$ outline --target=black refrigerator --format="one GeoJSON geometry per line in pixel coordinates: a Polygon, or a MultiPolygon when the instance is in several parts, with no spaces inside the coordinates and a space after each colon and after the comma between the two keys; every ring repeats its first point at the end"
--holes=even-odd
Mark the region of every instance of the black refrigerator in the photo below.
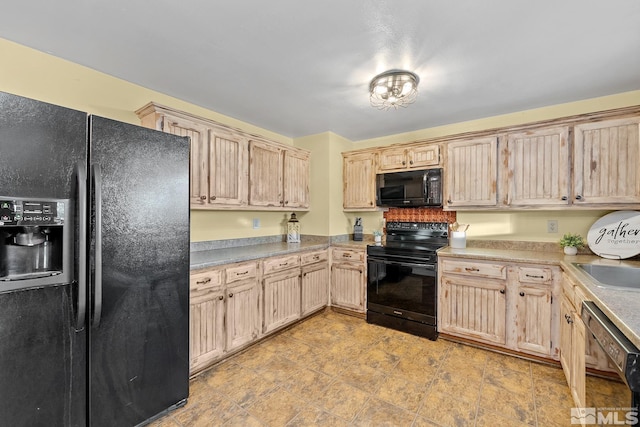
{"type": "Polygon", "coordinates": [[[188,139],[1,92],[0,93],[0,424],[10,426],[131,426],[144,424],[185,403],[188,396],[189,356],[189,145],[188,139]]]}

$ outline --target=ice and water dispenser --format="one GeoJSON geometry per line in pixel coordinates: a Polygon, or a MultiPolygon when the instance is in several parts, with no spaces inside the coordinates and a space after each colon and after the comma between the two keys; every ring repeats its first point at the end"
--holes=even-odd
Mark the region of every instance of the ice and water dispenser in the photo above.
{"type": "Polygon", "coordinates": [[[19,289],[69,283],[72,276],[73,232],[70,199],[47,199],[0,197],[0,292],[19,289]]]}

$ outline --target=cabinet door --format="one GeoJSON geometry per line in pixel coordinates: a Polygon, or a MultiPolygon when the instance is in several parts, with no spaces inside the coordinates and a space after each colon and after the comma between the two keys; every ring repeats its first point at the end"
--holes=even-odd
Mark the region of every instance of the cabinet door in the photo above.
{"type": "Polygon", "coordinates": [[[586,401],[586,383],[585,352],[586,327],[579,314],[574,311],[572,315],[573,322],[572,339],[571,368],[571,380],[570,385],[572,396],[577,407],[585,407],[586,401]]]}
{"type": "Polygon", "coordinates": [[[342,264],[334,264],[331,269],[331,304],[335,306],[359,312],[365,312],[365,296],[366,286],[364,265],[352,263],[344,263],[342,264]]]}
{"type": "Polygon", "coordinates": [[[568,127],[545,129],[507,135],[507,157],[509,174],[504,174],[503,186],[507,191],[507,199],[506,203],[512,206],[531,205],[568,205],[570,192],[569,186],[570,176],[568,135],[568,127]]]}
{"type": "Polygon", "coordinates": [[[264,278],[264,333],[268,333],[292,322],[300,317],[301,296],[300,287],[300,271],[298,267],[287,272],[273,276],[264,278]]]}
{"type": "Polygon", "coordinates": [[[226,350],[230,351],[242,346],[253,341],[260,335],[261,311],[260,284],[254,279],[236,282],[232,285],[228,285],[226,291],[226,350]]]}
{"type": "Polygon", "coordinates": [[[575,126],[574,149],[574,186],[573,203],[577,205],[584,204],[619,204],[640,203],[640,172],[638,168],[640,161],[640,117],[597,122],[575,126]]]}
{"type": "Polygon", "coordinates": [[[407,151],[408,168],[417,168],[433,166],[438,166],[440,162],[440,155],[439,146],[434,144],[429,145],[410,147],[407,151]]]}
{"type": "Polygon", "coordinates": [[[188,121],[183,119],[165,116],[163,122],[163,131],[180,136],[186,136],[190,138],[190,201],[191,205],[203,207],[209,204],[209,156],[208,133],[207,129],[203,126],[188,121]]]}
{"type": "Polygon", "coordinates": [[[461,276],[450,275],[441,277],[440,303],[438,308],[440,312],[440,331],[447,332],[492,343],[504,345],[506,341],[506,303],[505,292],[506,282],[487,279],[471,279],[461,276]]]}
{"type": "Polygon", "coordinates": [[[253,206],[259,206],[280,207],[283,203],[283,175],[282,150],[278,147],[270,145],[257,141],[249,141],[249,204],[253,206]]]}
{"type": "Polygon", "coordinates": [[[284,207],[309,208],[309,157],[308,153],[302,152],[295,150],[285,150],[283,159],[284,169],[284,173],[283,177],[284,183],[284,207]]]}
{"type": "Polygon", "coordinates": [[[223,354],[225,342],[224,335],[224,291],[220,288],[215,289],[209,289],[202,291],[196,290],[191,292],[190,305],[190,371],[192,374],[206,367],[223,354]]]}
{"type": "Polygon", "coordinates": [[[573,321],[572,317],[573,307],[568,297],[564,295],[561,302],[560,334],[560,362],[566,378],[567,384],[571,385],[572,359],[572,336],[573,326],[572,328],[573,321]]]}
{"type": "Polygon", "coordinates": [[[343,162],[343,208],[346,210],[375,210],[375,181],[374,158],[373,153],[368,152],[364,153],[344,155],[343,162]]]}
{"type": "Polygon", "coordinates": [[[476,207],[497,206],[497,137],[484,138],[466,141],[452,142],[447,145],[447,158],[445,170],[446,194],[445,200],[446,206],[450,208],[463,207],[476,207]]]}
{"type": "Polygon", "coordinates": [[[396,147],[394,148],[384,149],[379,152],[378,157],[378,172],[384,172],[392,170],[400,170],[404,169],[408,167],[407,156],[407,149],[403,147],[396,147]]]}
{"type": "Polygon", "coordinates": [[[327,262],[317,263],[303,268],[301,283],[301,311],[302,316],[309,314],[323,307],[327,306],[329,293],[329,267],[327,262]]]}
{"type": "Polygon", "coordinates": [[[246,140],[236,136],[223,135],[212,130],[210,134],[210,204],[243,205],[247,204],[248,176],[248,149],[246,140]]]}
{"type": "Polygon", "coordinates": [[[516,320],[517,328],[516,333],[517,339],[516,344],[518,349],[523,351],[535,353],[544,356],[549,356],[551,351],[551,323],[552,319],[551,310],[552,303],[551,294],[551,288],[547,286],[522,285],[517,287],[516,320]]]}

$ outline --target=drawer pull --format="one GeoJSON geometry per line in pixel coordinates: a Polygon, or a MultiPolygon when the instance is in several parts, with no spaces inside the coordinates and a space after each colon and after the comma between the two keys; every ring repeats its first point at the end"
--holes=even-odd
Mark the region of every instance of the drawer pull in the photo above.
{"type": "Polygon", "coordinates": [[[208,277],[203,280],[198,281],[195,283],[200,284],[207,284],[207,283],[211,282],[211,278],[208,278],[208,277]]]}
{"type": "Polygon", "coordinates": [[[342,256],[345,258],[351,258],[351,254],[344,253],[342,256]]]}
{"type": "Polygon", "coordinates": [[[241,276],[239,275],[244,275],[249,273],[248,269],[247,271],[236,273],[236,275],[241,276]]]}
{"type": "Polygon", "coordinates": [[[287,266],[288,264],[288,262],[284,263],[279,264],[280,267],[287,266]]]}
{"type": "Polygon", "coordinates": [[[319,260],[320,258],[320,256],[318,255],[316,255],[312,258],[315,260],[319,260]]]}
{"type": "Polygon", "coordinates": [[[465,270],[469,272],[478,272],[481,271],[477,268],[466,267],[465,270]]]}
{"type": "Polygon", "coordinates": [[[542,275],[535,275],[525,274],[526,277],[533,278],[542,279],[545,277],[542,275]]]}

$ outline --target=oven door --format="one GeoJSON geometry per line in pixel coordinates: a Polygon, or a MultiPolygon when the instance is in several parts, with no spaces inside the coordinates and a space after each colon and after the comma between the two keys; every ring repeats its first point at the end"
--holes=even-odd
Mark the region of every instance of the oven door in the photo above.
{"type": "Polygon", "coordinates": [[[370,257],[368,258],[367,285],[367,309],[374,312],[399,317],[432,325],[436,325],[436,290],[437,264],[410,258],[389,256],[381,257],[370,257]]]}

